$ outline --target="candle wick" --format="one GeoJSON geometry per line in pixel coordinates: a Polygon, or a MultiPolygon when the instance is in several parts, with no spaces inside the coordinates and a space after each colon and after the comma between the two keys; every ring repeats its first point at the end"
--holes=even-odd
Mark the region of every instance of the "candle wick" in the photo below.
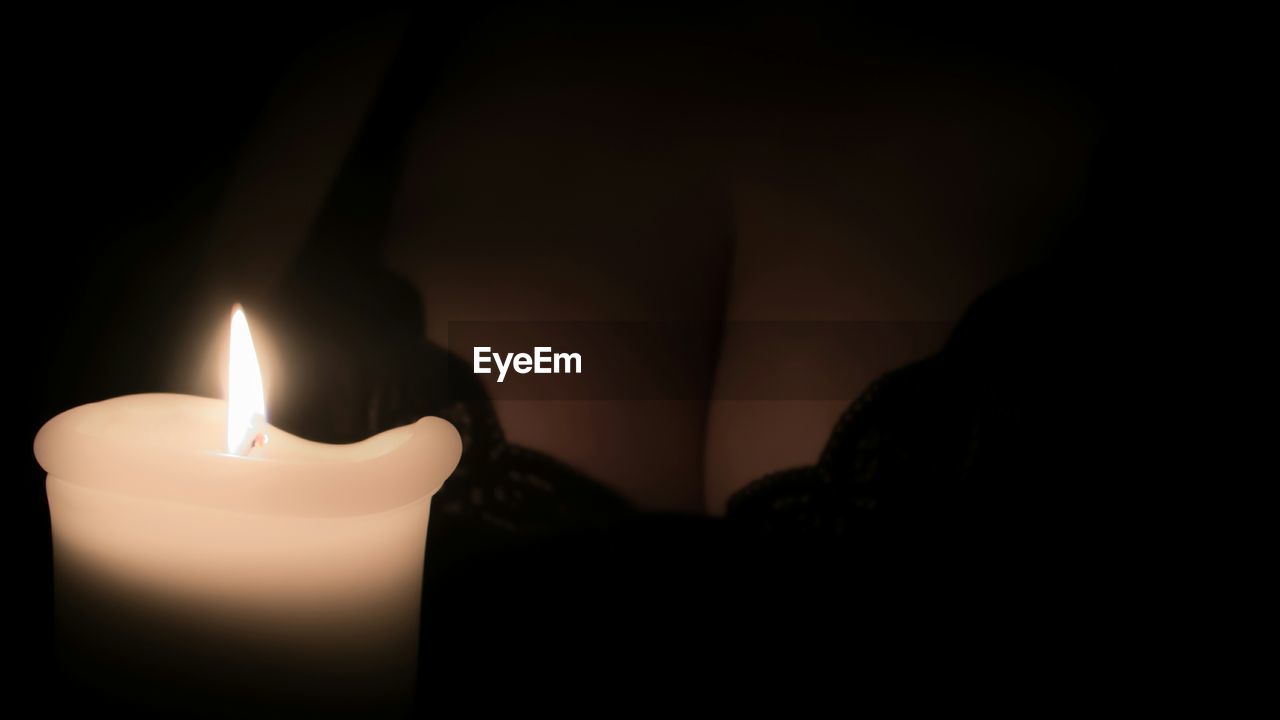
{"type": "Polygon", "coordinates": [[[251,434],[247,432],[245,438],[236,450],[235,454],[241,456],[249,456],[255,449],[264,447],[268,444],[269,440],[265,430],[258,429],[262,423],[261,419],[255,418],[254,426],[251,430],[251,434]]]}

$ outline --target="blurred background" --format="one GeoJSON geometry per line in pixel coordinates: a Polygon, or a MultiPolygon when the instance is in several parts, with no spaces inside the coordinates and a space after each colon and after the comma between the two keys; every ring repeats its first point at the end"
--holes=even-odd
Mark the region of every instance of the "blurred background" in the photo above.
{"type": "Polygon", "coordinates": [[[109,8],[24,16],[12,57],[22,177],[8,271],[18,398],[9,512],[28,669],[73,709],[111,701],[59,675],[50,644],[48,513],[30,442],[43,421],[72,406],[127,393],[165,391],[217,396],[228,308],[244,302],[263,354],[272,423],[313,439],[347,443],[429,413],[448,417],[465,435],[464,461],[433,510],[423,629],[423,712],[449,701],[478,706],[494,687],[575,700],[588,685],[619,702],[691,692],[723,703],[761,693],[794,702],[862,688],[920,684],[1004,697],[1009,685],[1032,681],[1062,691],[1059,668],[1102,612],[1078,573],[1134,484],[1112,483],[1103,440],[1118,419],[1097,382],[1122,362],[1113,328],[1129,306],[1136,266],[1169,256],[1152,245],[1188,228],[1160,208],[1177,203],[1175,165],[1193,162],[1166,107],[1188,61],[1157,29],[1161,19],[1078,3],[898,7],[890,4],[623,4],[478,2],[269,8],[200,3],[162,10],[109,8]],[[584,343],[625,326],[680,330],[639,348],[597,396],[545,393],[532,399],[469,374],[457,339],[548,321],[579,328],[584,343]],[[661,367],[679,377],[680,392],[648,397],[617,392],[639,368],[661,367]],[[974,681],[971,653],[1001,658],[974,681]]]}

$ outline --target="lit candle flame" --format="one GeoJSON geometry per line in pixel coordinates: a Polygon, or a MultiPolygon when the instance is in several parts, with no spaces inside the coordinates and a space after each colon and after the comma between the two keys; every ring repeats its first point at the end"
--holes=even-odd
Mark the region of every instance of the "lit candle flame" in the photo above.
{"type": "Polygon", "coordinates": [[[227,452],[245,456],[253,447],[266,444],[266,429],[265,402],[261,372],[246,317],[241,306],[237,304],[233,309],[231,320],[228,393],[227,436],[227,452]]]}

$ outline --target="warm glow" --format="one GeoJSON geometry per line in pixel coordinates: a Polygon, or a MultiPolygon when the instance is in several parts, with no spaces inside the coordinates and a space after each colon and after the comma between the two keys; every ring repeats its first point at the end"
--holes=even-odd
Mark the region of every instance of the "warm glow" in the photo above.
{"type": "Polygon", "coordinates": [[[245,315],[241,307],[235,305],[231,320],[228,389],[227,440],[227,452],[244,455],[254,446],[265,443],[265,401],[260,367],[245,315]]]}

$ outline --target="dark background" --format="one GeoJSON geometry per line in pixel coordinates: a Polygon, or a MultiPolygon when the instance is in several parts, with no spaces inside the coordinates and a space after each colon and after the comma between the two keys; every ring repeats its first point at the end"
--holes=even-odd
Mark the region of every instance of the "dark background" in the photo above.
{"type": "MultiPolygon", "coordinates": [[[[239,149],[289,62],[324,38],[339,37],[383,9],[369,6],[270,8],[197,3],[178,9],[104,9],[33,13],[12,24],[10,115],[23,128],[12,137],[19,178],[6,272],[12,386],[5,516],[12,573],[4,593],[19,606],[5,617],[20,686],[43,689],[58,681],[51,650],[50,553],[43,476],[31,455],[31,440],[45,419],[85,401],[163,388],[167,338],[183,336],[209,220],[239,149]]],[[[1011,662],[979,682],[958,682],[978,656],[1027,652],[1034,668],[1045,659],[1015,644],[995,643],[986,623],[1018,614],[987,604],[981,616],[955,598],[1009,579],[1009,567],[950,575],[916,594],[914,605],[858,606],[843,588],[852,561],[817,550],[726,539],[691,522],[671,518],[608,538],[624,554],[656,540],[662,550],[640,583],[615,579],[591,590],[604,599],[583,607],[574,570],[601,558],[562,560],[599,543],[569,536],[533,563],[510,559],[476,571],[475,596],[444,598],[441,611],[480,631],[441,630],[437,645],[464,659],[447,674],[453,685],[431,689],[476,705],[484,701],[464,693],[519,686],[534,701],[573,699],[585,683],[614,692],[614,701],[693,690],[712,699],[747,699],[757,693],[791,699],[839,695],[850,708],[869,687],[882,689],[888,651],[931,654],[936,666],[910,675],[934,694],[950,695],[939,678],[954,679],[971,693],[1009,698],[1011,662]],[[691,615],[664,612],[640,622],[638,612],[671,593],[707,608],[691,615]],[[875,630],[906,615],[928,629],[890,643],[875,630]],[[522,582],[559,589],[507,602],[522,582]],[[937,639],[943,627],[962,635],[942,652],[919,636],[937,639]],[[774,658],[778,665],[765,671],[743,655],[774,658]],[[719,573],[705,576],[703,558],[714,558],[719,573]],[[756,599],[730,611],[739,592],[756,599]]],[[[1089,279],[1088,321],[1123,317],[1143,269],[1163,264],[1170,239],[1194,233],[1188,217],[1167,213],[1187,191],[1179,175],[1195,162],[1192,145],[1170,142],[1195,123],[1191,110],[1208,69],[1194,59],[1195,43],[1161,30],[1169,18],[1097,4],[980,3],[935,7],[867,3],[852,7],[789,3],[785,12],[758,3],[703,9],[648,3],[601,8],[556,2],[518,11],[529,32],[565,25],[645,34],[657,29],[696,33],[733,27],[768,39],[772,17],[798,18],[826,27],[836,53],[873,43],[909,54],[934,52],[1044,72],[1092,103],[1101,130],[1098,156],[1070,223],[1074,239],[1060,261],[1089,279]]],[[[449,3],[419,7],[434,45],[430,61],[444,69],[471,33],[517,13],[500,3],[449,3]]],[[[1062,422],[1076,437],[1062,440],[1062,467],[1076,467],[1070,454],[1099,441],[1114,420],[1075,407],[1062,422]]],[[[1099,690],[1114,679],[1107,672],[1075,674],[1068,664],[1034,675],[1065,700],[1075,690],[1099,690]]],[[[1098,494],[1112,468],[1099,464],[1077,482],[1096,503],[1117,505],[1140,478],[1098,494]]],[[[71,687],[59,690],[71,707],[100,701],[71,687]]],[[[1102,665],[1103,648],[1082,643],[1102,665]]],[[[1042,632],[1043,615],[1022,626],[1042,632]]],[[[1101,323],[1095,343],[1112,340],[1101,323]]],[[[1017,595],[994,592],[1015,607],[1017,595]]]]}

